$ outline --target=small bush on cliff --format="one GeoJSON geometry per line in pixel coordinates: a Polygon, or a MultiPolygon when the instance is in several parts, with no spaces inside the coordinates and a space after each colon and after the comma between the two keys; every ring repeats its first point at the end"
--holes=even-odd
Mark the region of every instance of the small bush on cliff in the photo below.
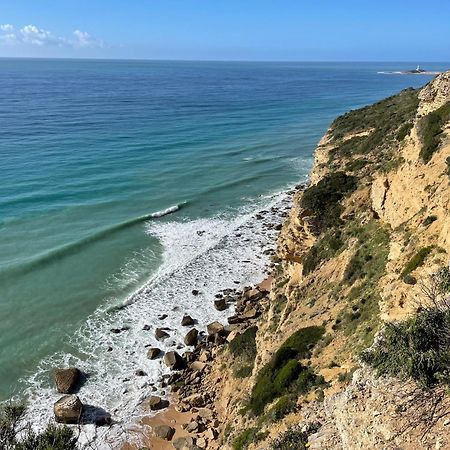
{"type": "Polygon", "coordinates": [[[247,329],[241,334],[237,336],[230,342],[229,347],[230,353],[235,357],[233,373],[236,378],[245,378],[251,375],[257,351],[256,344],[256,333],[258,329],[255,325],[247,329]]]}
{"type": "Polygon", "coordinates": [[[50,423],[42,433],[35,433],[29,424],[24,421],[25,406],[19,405],[6,405],[0,411],[0,450],[75,450],[77,446],[77,439],[71,429],[65,426],[57,426],[50,423]]]}
{"type": "Polygon", "coordinates": [[[306,275],[312,272],[324,261],[328,260],[333,257],[343,248],[344,244],[341,238],[341,234],[338,229],[334,233],[331,231],[324,234],[322,238],[317,240],[313,246],[308,251],[303,260],[303,274],[306,275]]]}
{"type": "Polygon", "coordinates": [[[299,330],[288,338],[272,357],[270,361],[259,372],[249,400],[248,409],[256,415],[260,415],[264,410],[265,406],[277,398],[290,392],[298,394],[305,394],[312,386],[323,384],[323,379],[315,374],[313,370],[302,365],[299,360],[304,359],[309,357],[312,349],[321,338],[324,332],[324,327],[307,327],[299,330]]]}
{"type": "Polygon", "coordinates": [[[323,178],[315,185],[311,186],[303,193],[301,201],[301,207],[312,212],[315,216],[316,223],[319,232],[325,228],[335,226],[339,224],[342,211],[342,207],[339,202],[347,195],[355,190],[357,186],[356,178],[348,175],[344,172],[331,172],[323,178]]]}
{"type": "Polygon", "coordinates": [[[429,216],[428,216],[423,220],[422,225],[426,227],[427,226],[428,226],[432,223],[438,219],[439,218],[435,215],[431,215],[429,216]]]}
{"type": "Polygon", "coordinates": [[[295,427],[289,429],[285,432],[278,436],[271,444],[270,450],[306,450],[308,447],[308,434],[300,429],[299,427],[295,427]]]}
{"type": "Polygon", "coordinates": [[[416,269],[424,264],[425,260],[431,252],[435,246],[422,247],[410,260],[409,260],[401,274],[402,279],[403,278],[410,274],[416,269]]]}
{"type": "Polygon", "coordinates": [[[422,148],[420,152],[420,157],[425,164],[429,162],[434,154],[438,149],[441,142],[441,138],[443,130],[443,127],[450,118],[450,101],[437,110],[432,112],[421,119],[418,124],[420,137],[422,142],[422,148]]]}
{"type": "Polygon", "coordinates": [[[450,310],[443,311],[436,308],[432,308],[421,312],[403,322],[387,324],[383,332],[383,336],[373,349],[363,352],[362,360],[376,369],[377,373],[381,375],[388,375],[403,378],[411,378],[425,388],[429,388],[439,383],[450,384],[450,310]]]}
{"type": "Polygon", "coordinates": [[[289,394],[290,395],[285,395],[280,398],[270,409],[265,418],[273,422],[279,421],[287,415],[292,412],[296,409],[296,402],[297,398],[295,395],[289,394]]]}
{"type": "Polygon", "coordinates": [[[258,431],[258,428],[249,428],[238,435],[233,441],[232,446],[233,450],[244,450],[252,443],[256,443],[266,438],[268,434],[268,432],[263,433],[258,431]]]}

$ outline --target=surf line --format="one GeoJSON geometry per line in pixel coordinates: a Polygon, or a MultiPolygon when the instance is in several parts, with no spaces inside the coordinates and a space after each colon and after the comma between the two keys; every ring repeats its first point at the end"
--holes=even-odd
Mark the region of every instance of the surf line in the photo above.
{"type": "Polygon", "coordinates": [[[103,239],[117,232],[128,228],[140,223],[153,219],[157,219],[176,212],[187,205],[187,201],[162,210],[137,217],[101,230],[87,237],[77,241],[66,244],[38,255],[27,261],[5,270],[0,274],[0,278],[21,275],[28,273],[38,268],[59,260],[69,255],[77,253],[85,246],[103,239]]]}

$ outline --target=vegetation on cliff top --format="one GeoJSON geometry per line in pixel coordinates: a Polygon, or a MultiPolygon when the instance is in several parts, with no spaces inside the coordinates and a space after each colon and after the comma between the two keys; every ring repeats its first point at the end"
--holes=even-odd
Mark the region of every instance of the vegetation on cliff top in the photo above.
{"type": "Polygon", "coordinates": [[[319,232],[328,227],[336,226],[340,221],[340,217],[343,208],[340,204],[341,200],[347,195],[355,190],[357,186],[355,178],[346,174],[345,172],[339,171],[329,173],[316,184],[311,186],[304,191],[301,201],[301,207],[312,212],[315,217],[315,223],[319,232]]]}
{"type": "Polygon", "coordinates": [[[422,143],[422,147],[420,153],[420,157],[425,164],[429,162],[434,154],[438,149],[440,145],[444,126],[450,119],[450,101],[438,109],[421,118],[418,124],[419,133],[422,143]]]}
{"type": "MultiPolygon", "coordinates": [[[[336,158],[353,158],[358,155],[365,155],[366,167],[373,169],[369,159],[373,157],[376,168],[385,171],[391,169],[392,161],[396,160],[395,153],[399,143],[408,135],[412,127],[419,103],[418,96],[418,90],[406,89],[398,94],[371,105],[349,112],[339,117],[332,123],[330,133],[334,148],[330,153],[329,163],[332,164],[336,158]]],[[[360,170],[365,167],[361,164],[356,164],[354,170],[360,170]]]]}

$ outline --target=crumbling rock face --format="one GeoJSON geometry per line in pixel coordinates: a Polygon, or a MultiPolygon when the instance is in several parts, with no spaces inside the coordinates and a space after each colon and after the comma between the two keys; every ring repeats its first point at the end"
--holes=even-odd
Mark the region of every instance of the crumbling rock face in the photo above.
{"type": "Polygon", "coordinates": [[[450,101],[450,72],[444,72],[436,77],[436,78],[423,88],[419,94],[420,105],[419,106],[418,114],[422,116],[444,105],[446,102],[450,101]]]}

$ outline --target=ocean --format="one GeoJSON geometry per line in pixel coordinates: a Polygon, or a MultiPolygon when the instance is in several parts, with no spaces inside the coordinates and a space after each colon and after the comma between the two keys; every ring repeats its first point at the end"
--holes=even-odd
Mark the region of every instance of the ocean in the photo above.
{"type": "MultiPolygon", "coordinates": [[[[288,207],[287,189],[307,180],[315,146],[335,116],[393,94],[407,87],[420,87],[432,78],[425,75],[381,74],[377,72],[415,68],[416,63],[273,63],[0,59],[0,400],[24,395],[38,405],[34,416],[46,422],[51,416],[51,404],[58,398],[53,389],[50,374],[53,366],[77,365],[89,375],[79,395],[84,401],[110,411],[118,420],[132,416],[151,386],[164,371],[159,361],[148,361],[144,347],[156,343],[152,332],[143,332],[145,325],[153,328],[161,323],[157,316],[169,314],[163,325],[172,329],[173,339],[163,345],[176,347],[183,334],[178,322],[185,311],[196,317],[201,325],[227,316],[212,307],[214,293],[221,288],[238,287],[259,281],[269,260],[263,249],[273,248],[275,233],[252,218],[257,211],[268,211],[268,217],[288,207]],[[113,334],[110,329],[124,327],[124,332],[113,334]],[[136,369],[142,369],[147,376],[135,376],[136,369]],[[200,290],[199,296],[192,296],[192,289],[200,290]]],[[[447,64],[422,64],[428,70],[446,70],[447,64]]]]}

